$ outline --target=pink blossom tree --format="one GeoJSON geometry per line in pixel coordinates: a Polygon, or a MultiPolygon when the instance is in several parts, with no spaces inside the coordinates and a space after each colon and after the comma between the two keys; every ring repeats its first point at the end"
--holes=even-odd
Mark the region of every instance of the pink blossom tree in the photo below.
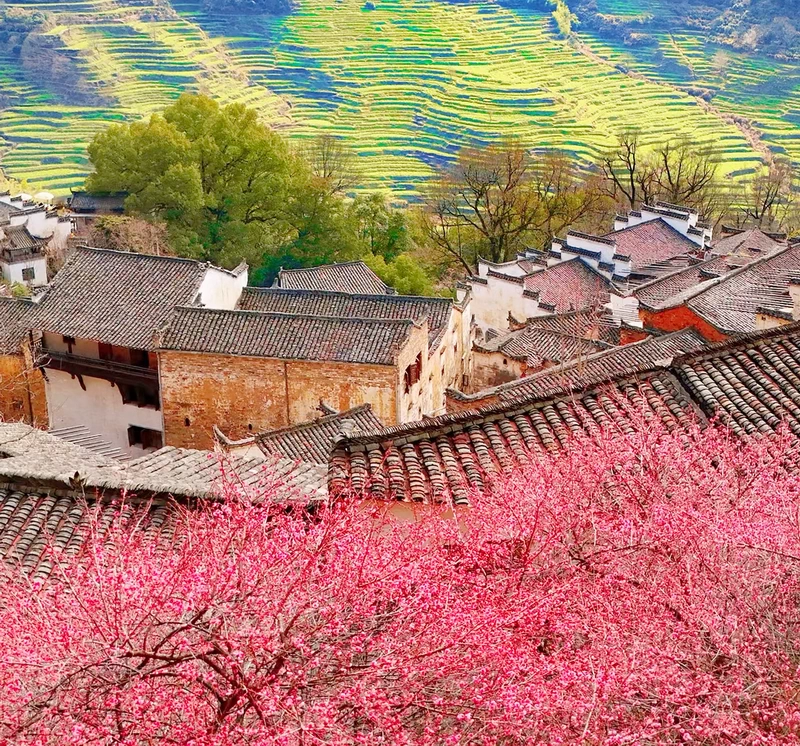
{"type": "Polygon", "coordinates": [[[108,528],[94,525],[95,537],[78,557],[63,560],[47,581],[34,581],[15,568],[5,568],[0,589],[0,741],[18,744],[193,744],[198,746],[356,744],[757,744],[796,743],[800,733],[800,572],[800,486],[791,439],[777,435],[742,445],[720,430],[672,434],[651,423],[627,435],[605,433],[576,443],[559,458],[542,458],[473,500],[473,508],[451,512],[421,508],[416,524],[398,524],[380,507],[340,503],[311,518],[238,499],[175,516],[172,535],[155,540],[136,512],[108,528]]]}

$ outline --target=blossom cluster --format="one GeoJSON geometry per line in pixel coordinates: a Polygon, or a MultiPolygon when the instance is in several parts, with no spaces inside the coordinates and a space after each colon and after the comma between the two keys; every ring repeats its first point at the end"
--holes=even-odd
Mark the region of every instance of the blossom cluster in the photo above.
{"type": "Polygon", "coordinates": [[[154,537],[142,513],[128,511],[112,526],[93,525],[93,538],[76,558],[61,557],[47,581],[33,580],[14,567],[4,568],[0,595],[0,740],[20,744],[192,744],[196,746],[385,744],[416,746],[479,744],[795,744],[800,736],[800,571],[800,483],[790,440],[779,435],[741,444],[720,429],[674,433],[652,426],[579,440],[560,457],[541,458],[471,499],[471,507],[418,506],[413,521],[398,521],[389,505],[337,501],[314,514],[288,512],[260,494],[255,501],[232,493],[220,503],[175,510],[170,529],[154,537]]]}

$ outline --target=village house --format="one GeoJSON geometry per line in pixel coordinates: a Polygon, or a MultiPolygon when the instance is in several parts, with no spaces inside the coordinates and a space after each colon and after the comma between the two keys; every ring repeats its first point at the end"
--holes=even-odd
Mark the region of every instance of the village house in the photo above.
{"type": "Polygon", "coordinates": [[[75,223],[77,233],[83,233],[101,216],[120,216],[124,214],[124,206],[128,193],[92,193],[81,190],[73,190],[67,201],[68,208],[75,223]]]}
{"type": "MultiPolygon", "coordinates": [[[[375,411],[386,423],[401,422],[444,411],[445,401],[445,389],[451,386],[461,386],[470,373],[471,301],[469,295],[456,304],[450,298],[338,292],[328,285],[328,289],[270,289],[245,288],[238,305],[238,309],[273,313],[311,315],[343,319],[426,320],[429,334],[427,354],[423,356],[419,373],[419,389],[414,396],[418,407],[414,410],[401,408],[396,415],[390,416],[385,412],[375,411]]],[[[325,400],[339,411],[351,406],[325,400]]],[[[417,373],[411,372],[407,377],[416,379],[417,373]]]]}
{"type": "Polygon", "coordinates": [[[459,297],[471,296],[471,308],[476,328],[476,339],[481,342],[489,330],[504,332],[514,325],[535,317],[602,307],[608,303],[611,287],[610,281],[578,257],[548,267],[540,258],[526,255],[506,264],[496,264],[480,259],[478,265],[478,275],[470,277],[459,288],[459,297]]]}
{"type": "Polygon", "coordinates": [[[791,289],[800,265],[800,241],[740,265],[731,267],[726,257],[718,257],[638,290],[639,316],[645,328],[666,332],[692,327],[710,341],[722,341],[736,335],[787,323],[795,318],[791,289]]]}
{"type": "Polygon", "coordinates": [[[368,402],[380,419],[390,425],[422,417],[425,392],[423,374],[429,348],[428,320],[344,318],[238,310],[230,311],[187,307],[177,309],[170,323],[158,338],[158,351],[166,443],[187,447],[212,447],[214,425],[236,440],[251,433],[313,420],[321,399],[342,410],[368,402]]]}
{"type": "Polygon", "coordinates": [[[48,206],[31,201],[28,195],[13,196],[9,193],[0,194],[0,267],[3,279],[10,283],[20,283],[34,288],[48,284],[47,250],[58,251],[65,247],[74,227],[70,217],[61,215],[48,206]]]}
{"type": "Polygon", "coordinates": [[[158,356],[153,345],[155,332],[168,321],[175,307],[186,303],[233,309],[247,280],[246,265],[232,273],[194,260],[150,256],[107,250],[80,248],[73,253],[27,318],[41,367],[46,393],[49,427],[56,429],[82,426],[133,457],[165,445],[158,356]]]}

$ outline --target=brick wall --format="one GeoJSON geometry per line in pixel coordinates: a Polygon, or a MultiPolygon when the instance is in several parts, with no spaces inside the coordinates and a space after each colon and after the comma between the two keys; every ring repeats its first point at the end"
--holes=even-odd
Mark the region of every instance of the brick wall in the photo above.
{"type": "Polygon", "coordinates": [[[640,318],[646,328],[652,328],[667,332],[672,332],[693,327],[707,340],[711,342],[720,342],[726,340],[728,336],[718,330],[685,306],[680,306],[656,312],[650,312],[640,308],[640,318]]]}
{"type": "Polygon", "coordinates": [[[286,361],[271,359],[162,351],[159,355],[161,395],[166,444],[178,447],[209,448],[213,446],[212,428],[216,424],[229,438],[240,439],[252,433],[306,421],[320,415],[317,408],[321,400],[339,410],[369,402],[377,415],[387,424],[396,424],[396,372],[395,367],[302,361],[286,361]]]}

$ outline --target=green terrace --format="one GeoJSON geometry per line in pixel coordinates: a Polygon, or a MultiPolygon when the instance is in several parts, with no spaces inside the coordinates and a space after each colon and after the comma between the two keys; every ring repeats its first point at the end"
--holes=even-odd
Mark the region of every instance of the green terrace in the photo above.
{"type": "MultiPolygon", "coordinates": [[[[556,37],[548,14],[508,10],[492,3],[452,4],[435,0],[376,0],[372,11],[360,0],[301,0],[298,10],[287,17],[214,15],[203,12],[199,0],[173,0],[175,17],[146,21],[147,6],[125,6],[112,0],[60,0],[47,3],[9,2],[8,6],[45,9],[56,15],[59,25],[53,31],[67,48],[78,53],[78,70],[109,100],[94,107],[64,105],[56,94],[23,75],[11,59],[0,58],[0,80],[9,97],[0,116],[0,134],[7,145],[3,161],[10,174],[62,193],[81,182],[88,169],[84,148],[94,133],[112,121],[137,119],[163,107],[186,89],[257,107],[268,121],[299,142],[325,132],[344,137],[361,157],[368,188],[389,188],[412,200],[437,165],[448,162],[463,144],[491,142],[502,136],[515,135],[532,147],[562,148],[586,163],[597,158],[623,130],[636,126],[650,143],[686,136],[702,147],[720,148],[726,174],[747,173],[760,159],[740,130],[692,97],[677,70],[661,76],[645,59],[587,37],[593,49],[610,62],[596,60],[556,37]],[[646,78],[632,77],[614,67],[619,62],[641,71],[646,78]]],[[[728,76],[731,109],[742,95],[749,113],[763,106],[760,123],[771,145],[794,153],[800,128],[781,113],[791,98],[769,101],[744,89],[748,71],[731,64],[728,76]]],[[[711,75],[700,63],[710,55],[675,37],[677,50],[695,60],[700,74],[711,75]]],[[[767,83],[768,67],[756,68],[767,83]]]]}

